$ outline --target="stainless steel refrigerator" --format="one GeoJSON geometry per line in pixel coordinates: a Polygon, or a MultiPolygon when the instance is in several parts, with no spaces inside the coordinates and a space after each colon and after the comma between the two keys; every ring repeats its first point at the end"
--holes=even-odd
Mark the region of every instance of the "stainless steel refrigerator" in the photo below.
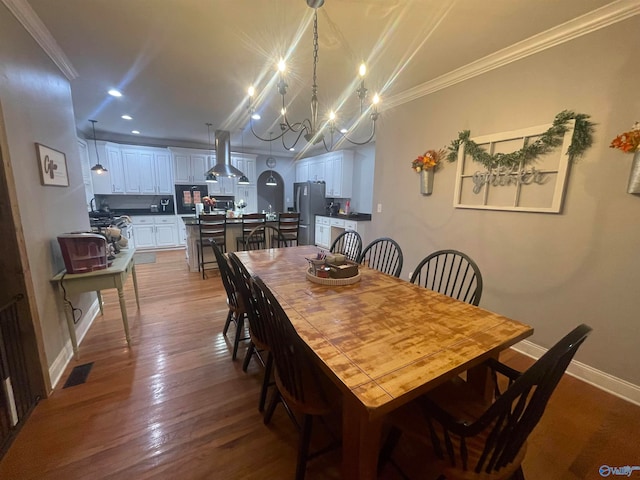
{"type": "Polygon", "coordinates": [[[325,183],[318,183],[307,181],[308,182],[294,183],[294,207],[295,211],[300,213],[300,224],[298,244],[303,245],[315,245],[315,215],[319,215],[326,214],[325,183]]]}

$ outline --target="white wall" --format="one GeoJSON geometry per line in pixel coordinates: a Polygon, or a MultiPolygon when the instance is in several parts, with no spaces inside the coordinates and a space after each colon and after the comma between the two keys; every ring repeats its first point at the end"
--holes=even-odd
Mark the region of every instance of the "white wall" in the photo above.
{"type": "MultiPolygon", "coordinates": [[[[29,262],[44,341],[48,365],[52,365],[68,341],[69,337],[61,302],[49,279],[64,266],[54,252],[58,250],[56,237],[61,233],[89,229],[88,217],[86,213],[84,189],[69,82],[2,3],[0,6],[0,96],[8,150],[5,154],[9,156],[13,169],[29,262]],[[39,177],[35,143],[37,142],[65,153],[69,175],[70,187],[41,186],[39,177]]],[[[86,312],[96,294],[72,298],[74,305],[86,312]]]]}
{"type": "Polygon", "coordinates": [[[612,138],[640,119],[640,65],[633,49],[640,41],[640,17],[635,17],[383,113],[377,137],[374,204],[383,203],[383,213],[373,215],[374,236],[391,236],[399,242],[405,253],[403,279],[426,254],[441,248],[455,248],[466,252],[479,263],[485,284],[481,306],[532,325],[536,330],[530,341],[547,348],[577,324],[586,322],[595,330],[578,353],[577,359],[595,368],[640,385],[640,303],[638,296],[640,281],[640,197],[625,193],[632,157],[607,147],[612,138]],[[436,173],[432,196],[420,196],[418,176],[409,168],[412,160],[427,149],[445,147],[463,130],[468,129],[476,136],[549,123],[563,109],[589,114],[597,125],[593,147],[570,170],[563,214],[522,213],[456,209],[452,208],[456,165],[449,163],[436,173]]]}

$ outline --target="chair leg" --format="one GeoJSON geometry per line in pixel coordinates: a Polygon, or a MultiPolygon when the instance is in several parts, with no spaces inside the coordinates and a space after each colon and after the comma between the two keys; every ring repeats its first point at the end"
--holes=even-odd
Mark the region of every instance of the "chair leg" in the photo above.
{"type": "Polygon", "coordinates": [[[268,425],[270,422],[278,402],[281,400],[280,392],[277,387],[273,391],[272,396],[267,407],[263,421],[265,425],[268,425]]]}
{"type": "Polygon", "coordinates": [[[393,426],[389,433],[385,442],[380,451],[378,459],[378,472],[380,472],[384,466],[388,463],[394,450],[398,443],[402,434],[401,430],[393,426]]]}
{"type": "Polygon", "coordinates": [[[261,413],[264,409],[265,404],[268,391],[268,388],[271,383],[272,369],[273,362],[273,358],[269,350],[266,362],[265,367],[263,382],[261,390],[259,405],[259,410],[261,413]]]}
{"type": "Polygon", "coordinates": [[[251,340],[247,349],[243,363],[242,370],[246,373],[250,362],[253,355],[255,351],[255,346],[253,342],[251,340]]]}
{"type": "Polygon", "coordinates": [[[226,336],[227,334],[228,329],[233,318],[233,313],[231,309],[230,309],[226,320],[225,325],[223,329],[223,335],[226,336]]]}
{"type": "Polygon", "coordinates": [[[313,416],[308,414],[304,416],[298,452],[295,480],[303,480],[306,472],[306,466],[311,436],[313,416]]]}
{"type": "Polygon", "coordinates": [[[232,357],[232,360],[236,360],[239,343],[244,329],[244,315],[240,315],[236,322],[236,332],[234,340],[234,345],[232,357]]]}

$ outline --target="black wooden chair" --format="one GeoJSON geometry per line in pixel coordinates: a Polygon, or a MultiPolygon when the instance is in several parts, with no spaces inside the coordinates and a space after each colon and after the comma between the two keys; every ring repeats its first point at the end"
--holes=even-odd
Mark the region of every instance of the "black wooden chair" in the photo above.
{"type": "Polygon", "coordinates": [[[247,315],[247,309],[241,297],[238,292],[238,286],[235,274],[226,256],[222,252],[216,242],[212,240],[211,245],[217,260],[223,285],[227,294],[227,301],[229,310],[223,330],[223,335],[227,335],[228,330],[232,322],[236,325],[235,336],[233,342],[233,347],[232,360],[236,359],[240,340],[249,340],[249,337],[244,337],[245,332],[244,321],[247,315]]]}
{"type": "Polygon", "coordinates": [[[359,234],[353,230],[347,229],[335,239],[330,248],[330,253],[339,253],[345,255],[350,260],[357,263],[362,251],[362,240],[359,234]]]}
{"type": "Polygon", "coordinates": [[[297,457],[296,480],[301,480],[305,477],[306,464],[308,460],[338,445],[335,444],[309,455],[313,417],[322,416],[339,410],[340,393],[310,359],[310,353],[305,343],[301,340],[286,314],[277,300],[259,277],[254,277],[253,288],[260,318],[267,326],[267,341],[274,359],[276,388],[273,392],[264,417],[264,423],[269,424],[277,404],[281,401],[303,416],[297,457]]]}
{"type": "Polygon", "coordinates": [[[197,241],[197,258],[199,271],[202,271],[202,278],[206,279],[205,270],[205,265],[218,262],[215,258],[211,261],[205,260],[205,251],[204,247],[208,247],[212,240],[216,242],[221,251],[226,252],[226,216],[215,214],[201,214],[199,217],[199,237],[197,241]]]}
{"type": "Polygon", "coordinates": [[[235,274],[239,294],[246,308],[247,317],[249,321],[250,341],[243,364],[243,371],[247,371],[251,359],[255,356],[263,366],[265,370],[259,403],[259,410],[261,413],[264,409],[268,388],[271,384],[273,358],[267,343],[267,338],[266,327],[259,317],[258,308],[257,304],[253,295],[253,281],[251,276],[244,265],[234,253],[230,252],[228,256],[231,265],[235,274]]]}
{"type": "Polygon", "coordinates": [[[299,224],[300,218],[300,214],[297,212],[289,212],[285,213],[280,213],[278,220],[278,228],[285,240],[283,247],[289,246],[298,245],[299,224]]]}
{"type": "Polygon", "coordinates": [[[383,468],[403,432],[414,441],[418,440],[427,447],[427,453],[421,450],[421,462],[429,472],[422,472],[421,478],[494,480],[503,479],[524,480],[521,464],[526,451],[526,440],[542,416],[549,399],[577,350],[591,332],[591,327],[581,324],[563,338],[528,369],[521,373],[493,359],[487,363],[494,376],[495,400],[487,407],[476,391],[461,379],[457,377],[390,415],[389,420],[393,427],[381,452],[379,465],[383,468]],[[501,391],[497,379],[498,374],[505,377],[507,388],[501,391]]]}
{"type": "Polygon", "coordinates": [[[244,245],[244,251],[274,248],[278,248],[286,246],[286,239],[277,227],[264,224],[254,227],[246,237],[244,245]]]}
{"type": "MultiPolygon", "coordinates": [[[[261,213],[254,213],[250,214],[243,214],[241,225],[243,235],[237,238],[237,250],[239,251],[244,249],[248,237],[257,226],[264,225],[266,224],[266,215],[261,213]]],[[[261,248],[260,245],[264,243],[264,239],[260,239],[256,234],[253,239],[254,244],[261,248]]]]}
{"type": "Polygon", "coordinates": [[[477,265],[467,254],[454,250],[441,250],[432,253],[423,259],[414,270],[410,280],[411,282],[457,299],[477,306],[481,298],[483,286],[482,275],[477,265]]]}
{"type": "Polygon", "coordinates": [[[383,237],[375,240],[365,247],[357,263],[368,265],[367,266],[392,276],[399,277],[402,269],[403,261],[403,254],[401,249],[397,242],[390,238],[383,237]]]}

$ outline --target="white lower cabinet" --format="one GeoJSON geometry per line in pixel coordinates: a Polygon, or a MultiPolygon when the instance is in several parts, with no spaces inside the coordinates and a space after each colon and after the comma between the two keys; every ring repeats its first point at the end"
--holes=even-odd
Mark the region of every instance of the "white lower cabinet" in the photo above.
{"type": "Polygon", "coordinates": [[[315,244],[320,247],[328,249],[331,245],[331,226],[329,217],[316,216],[315,231],[315,244]]]}
{"type": "Polygon", "coordinates": [[[136,249],[145,249],[175,247],[179,245],[179,241],[177,217],[173,216],[159,215],[155,216],[133,216],[132,221],[133,233],[136,249]]]}

